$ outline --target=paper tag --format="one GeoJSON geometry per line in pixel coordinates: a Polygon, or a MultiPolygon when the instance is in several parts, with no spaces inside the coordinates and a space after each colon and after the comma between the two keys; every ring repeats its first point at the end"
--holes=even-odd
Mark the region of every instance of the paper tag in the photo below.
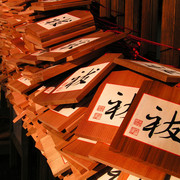
{"type": "Polygon", "coordinates": [[[69,14],[65,13],[66,14],[61,15],[48,19],[38,22],[37,24],[49,30],[57,27],[62,26],[69,23],[79,20],[80,18],[73,16],[69,14]]]}
{"type": "Polygon", "coordinates": [[[94,78],[110,63],[108,61],[107,63],[97,64],[99,65],[94,65],[82,68],[81,68],[78,70],[72,75],[56,89],[53,93],[57,93],[71,91],[82,89],[94,78]]]}
{"type": "Polygon", "coordinates": [[[44,93],[49,94],[56,88],[54,87],[51,87],[47,88],[44,92],[44,93]]]}
{"type": "Polygon", "coordinates": [[[31,84],[30,80],[26,78],[22,77],[21,76],[18,80],[17,78],[18,81],[28,86],[32,85],[31,84]]]}
{"type": "Polygon", "coordinates": [[[64,164],[68,163],[68,161],[61,155],[62,160],[64,164]]]}
{"type": "Polygon", "coordinates": [[[121,124],[135,96],[139,89],[139,88],[132,87],[120,85],[112,84],[107,83],[104,88],[92,112],[88,120],[88,121],[105,124],[119,127],[121,124]]]}
{"type": "Polygon", "coordinates": [[[179,156],[180,154],[180,119],[180,105],[163,99],[146,94],[143,94],[143,95],[131,119],[127,128],[124,133],[124,135],[134,139],[145,143],[163,150],[170,152],[179,156]]]}
{"type": "Polygon", "coordinates": [[[91,42],[99,38],[100,37],[97,37],[93,38],[83,38],[68,44],[61,47],[55,49],[50,52],[66,52],[78,47],[91,42]]]}
{"type": "Polygon", "coordinates": [[[121,172],[120,170],[114,168],[112,169],[97,179],[98,180],[118,180],[118,178],[121,172]]]}
{"type": "Polygon", "coordinates": [[[75,111],[79,109],[79,107],[77,107],[73,104],[74,105],[70,104],[72,105],[66,105],[62,107],[63,106],[59,106],[52,110],[53,111],[54,111],[64,116],[68,117],[74,113],[75,111]]]}
{"type": "Polygon", "coordinates": [[[90,143],[95,144],[98,142],[96,141],[85,138],[81,137],[78,137],[77,140],[78,140],[90,143]]]}
{"type": "Polygon", "coordinates": [[[38,51],[34,53],[30,54],[34,56],[39,56],[45,53],[46,52],[48,51],[46,50],[41,50],[39,51],[38,51]]]}
{"type": "Polygon", "coordinates": [[[180,72],[175,70],[161,65],[154,63],[145,62],[137,61],[131,61],[134,62],[138,64],[142,65],[151,69],[153,69],[157,71],[159,71],[172,76],[180,76],[180,72]]]}

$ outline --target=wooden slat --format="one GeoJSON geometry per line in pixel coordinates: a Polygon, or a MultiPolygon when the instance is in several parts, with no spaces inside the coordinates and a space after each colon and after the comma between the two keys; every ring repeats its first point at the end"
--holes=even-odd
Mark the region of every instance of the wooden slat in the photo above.
{"type": "Polygon", "coordinates": [[[87,108],[87,107],[89,103],[87,99],[85,99],[80,103],[79,103],[76,105],[70,104],[72,105],[58,106],[52,110],[51,109],[47,111],[38,117],[40,121],[49,126],[55,130],[58,131],[62,131],[72,123],[86,112],[87,108]]]}
{"type": "Polygon", "coordinates": [[[129,32],[131,30],[128,30],[130,29],[133,30],[137,32],[133,32],[133,34],[138,35],[140,34],[140,27],[139,29],[140,23],[140,12],[139,14],[140,6],[140,1],[138,0],[126,0],[125,3],[125,27],[128,28],[130,28],[128,29],[125,29],[125,32],[129,32]]]}
{"type": "Polygon", "coordinates": [[[180,71],[179,69],[168,66],[158,63],[153,63],[141,61],[139,61],[124,59],[117,58],[113,61],[116,63],[127,68],[140,73],[156,79],[160,80],[164,82],[171,82],[178,83],[180,80],[180,71]]]}
{"type": "MultiPolygon", "coordinates": [[[[179,15],[180,4],[179,0],[172,0],[169,2],[168,0],[164,0],[163,3],[162,16],[161,35],[161,43],[164,44],[172,46],[176,48],[179,48],[180,46],[179,31],[180,23],[180,13],[179,15]]],[[[179,54],[179,52],[171,49],[167,51],[164,51],[164,50],[169,48],[166,47],[161,47],[161,51],[160,62],[164,64],[167,64],[175,66],[180,67],[179,54]]]]}
{"type": "Polygon", "coordinates": [[[98,142],[90,152],[89,155],[90,158],[107,165],[121,170],[122,171],[126,173],[131,174],[140,178],[145,179],[151,179],[164,180],[166,175],[167,174],[161,171],[156,168],[150,167],[144,163],[142,163],[133,159],[114,152],[109,150],[109,145],[102,143],[98,142]]]}
{"type": "Polygon", "coordinates": [[[58,1],[52,2],[44,1],[46,2],[41,1],[39,2],[35,2],[31,3],[31,9],[38,11],[44,11],[55,10],[67,8],[81,6],[89,5],[90,4],[90,0],[70,0],[66,1],[58,1]]]}
{"type": "MultiPolygon", "coordinates": [[[[158,11],[159,1],[153,0],[145,0],[147,1],[142,1],[142,11],[141,28],[141,37],[147,39],[147,40],[151,40],[157,42],[158,42],[158,33],[157,33],[159,29],[158,18],[158,11]]],[[[149,44],[146,42],[142,42],[141,49],[142,56],[143,55],[145,55],[149,57],[150,58],[155,59],[156,57],[156,46],[149,44]]]]}

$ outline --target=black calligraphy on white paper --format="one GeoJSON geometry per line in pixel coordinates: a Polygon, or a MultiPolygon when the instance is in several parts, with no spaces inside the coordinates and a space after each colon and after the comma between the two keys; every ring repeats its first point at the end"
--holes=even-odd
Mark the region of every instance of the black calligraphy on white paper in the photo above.
{"type": "Polygon", "coordinates": [[[61,15],[51,18],[49,18],[49,19],[38,22],[37,24],[49,30],[50,29],[64,25],[78,20],[81,18],[76,17],[66,13],[66,14],[61,15]]]}
{"type": "Polygon", "coordinates": [[[97,102],[89,118],[89,121],[106,124],[115,126],[119,127],[123,120],[135,96],[139,88],[132,87],[120,85],[112,84],[107,83],[97,102]]]}
{"type": "Polygon", "coordinates": [[[124,134],[125,135],[138,140],[154,146],[179,155],[180,153],[179,142],[180,144],[180,105],[169,101],[152,96],[144,93],[137,107],[124,134]]]}
{"type": "Polygon", "coordinates": [[[175,70],[171,68],[169,68],[165,66],[160,65],[156,63],[141,62],[139,61],[132,61],[142,65],[155,70],[158,71],[159,71],[172,76],[180,76],[180,72],[175,70]]]}
{"type": "Polygon", "coordinates": [[[99,38],[97,37],[93,37],[95,38],[83,38],[79,40],[73,42],[63,46],[55,49],[50,52],[66,52],[73,49],[83,45],[91,42],[99,38]]]}
{"type": "Polygon", "coordinates": [[[71,91],[82,89],[92,80],[110,63],[108,61],[107,63],[97,64],[99,65],[94,65],[82,68],[81,68],[78,70],[72,75],[56,89],[53,93],[55,93],[71,91]]]}

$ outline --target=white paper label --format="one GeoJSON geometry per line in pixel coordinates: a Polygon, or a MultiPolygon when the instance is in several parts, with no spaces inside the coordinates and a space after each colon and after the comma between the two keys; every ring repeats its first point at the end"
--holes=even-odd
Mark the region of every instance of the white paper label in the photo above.
{"type": "Polygon", "coordinates": [[[81,141],[88,142],[89,143],[96,144],[98,142],[96,141],[85,138],[81,137],[76,138],[81,141]]]}
{"type": "Polygon", "coordinates": [[[22,78],[17,79],[18,81],[28,86],[32,85],[31,84],[30,80],[26,79],[28,78],[20,77],[22,78]]]}
{"type": "Polygon", "coordinates": [[[121,85],[111,84],[107,83],[104,88],[88,120],[88,121],[105,124],[119,127],[121,124],[135,96],[139,89],[139,88],[125,86],[121,85]]]}
{"type": "Polygon", "coordinates": [[[62,26],[69,23],[79,20],[81,18],[76,17],[66,13],[66,14],[61,15],[48,19],[38,22],[37,24],[49,30],[57,27],[62,26]]]}
{"type": "Polygon", "coordinates": [[[49,94],[56,88],[54,87],[51,87],[47,88],[44,92],[44,93],[49,94]]]}
{"type": "Polygon", "coordinates": [[[152,96],[144,93],[135,111],[125,132],[124,131],[124,135],[134,139],[156,147],[163,150],[170,152],[179,156],[180,154],[180,105],[169,101],[152,96]]]}
{"type": "Polygon", "coordinates": [[[52,93],[57,93],[71,91],[82,89],[94,78],[110,63],[108,61],[107,63],[97,64],[99,65],[94,65],[82,68],[81,68],[78,70],[73,74],[64,82],[52,93]]]}
{"type": "Polygon", "coordinates": [[[46,52],[48,51],[46,50],[42,50],[38,51],[34,53],[33,53],[30,55],[36,56],[40,56],[40,55],[45,53],[46,52]]]}
{"type": "Polygon", "coordinates": [[[96,37],[94,38],[83,38],[79,40],[73,42],[63,46],[55,49],[50,52],[66,52],[78,47],[91,42],[99,38],[100,37],[96,37]]]}
{"type": "Polygon", "coordinates": [[[70,104],[72,105],[58,106],[54,109],[51,111],[54,111],[58,113],[67,117],[68,117],[74,113],[75,111],[79,109],[79,107],[78,107],[73,104],[74,105],[70,104]]]}
{"type": "Polygon", "coordinates": [[[62,160],[64,164],[68,163],[68,161],[61,155],[62,160]]]}
{"type": "Polygon", "coordinates": [[[120,170],[114,168],[112,169],[97,179],[100,180],[117,180],[121,172],[120,170]]]}
{"type": "Polygon", "coordinates": [[[136,63],[142,65],[151,69],[162,72],[171,76],[180,76],[180,72],[175,70],[161,65],[154,63],[145,62],[135,61],[131,61],[136,63]]]}

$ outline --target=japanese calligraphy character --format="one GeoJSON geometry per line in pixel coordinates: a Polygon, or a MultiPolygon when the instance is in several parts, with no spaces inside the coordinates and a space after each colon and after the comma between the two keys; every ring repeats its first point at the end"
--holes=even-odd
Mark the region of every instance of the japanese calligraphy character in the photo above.
{"type": "Polygon", "coordinates": [[[71,22],[72,21],[71,18],[66,18],[64,15],[63,20],[59,19],[56,18],[51,21],[46,22],[46,24],[49,24],[55,27],[56,26],[59,24],[61,24],[65,22],[71,22]]]}
{"type": "MultiPolygon", "coordinates": [[[[86,81],[90,76],[91,75],[95,73],[101,69],[97,68],[95,71],[93,67],[88,73],[83,76],[81,76],[73,77],[71,80],[71,82],[65,85],[66,89],[73,85],[83,84],[87,82],[86,81]]],[[[84,74],[86,72],[84,70],[80,73],[84,74]]]]}
{"type": "MultiPolygon", "coordinates": [[[[150,131],[148,136],[150,137],[148,138],[151,138],[155,130],[160,124],[159,123],[161,119],[162,118],[158,116],[152,117],[151,117],[149,113],[146,117],[148,120],[152,120],[155,119],[155,121],[154,121],[148,125],[143,128],[144,131],[150,131]]],[[[156,106],[156,108],[158,111],[162,111],[162,108],[158,106],[156,106]]]]}
{"type": "Polygon", "coordinates": [[[180,124],[180,121],[175,121],[177,115],[177,111],[176,110],[171,121],[170,122],[166,122],[162,124],[169,124],[169,125],[165,130],[158,132],[154,133],[156,134],[160,134],[166,132],[170,133],[169,134],[169,136],[161,137],[162,138],[171,138],[171,139],[180,143],[180,138],[177,137],[177,135],[180,131],[180,127],[174,127],[174,128],[171,126],[175,125],[180,124]],[[171,130],[175,130],[174,132],[171,130]]]}
{"type": "MultiPolygon", "coordinates": [[[[129,103],[123,105],[125,106],[121,107],[120,107],[122,103],[123,102],[119,100],[112,102],[114,101],[110,100],[109,99],[108,104],[111,105],[115,104],[115,106],[114,106],[105,112],[105,114],[111,114],[110,119],[112,120],[114,116],[119,116],[126,113],[128,110],[131,104],[131,103],[133,100],[136,94],[135,92],[133,99],[132,97],[132,101],[129,103]],[[120,108],[123,109],[121,108],[126,107],[126,109],[124,111],[117,114],[116,113],[120,108]]],[[[123,96],[123,93],[120,92],[116,93],[120,96],[123,96]]],[[[125,117],[120,117],[123,118],[125,117]]]]}
{"type": "Polygon", "coordinates": [[[107,173],[111,178],[108,179],[111,180],[112,180],[119,176],[121,171],[119,170],[112,170],[107,173]]]}

